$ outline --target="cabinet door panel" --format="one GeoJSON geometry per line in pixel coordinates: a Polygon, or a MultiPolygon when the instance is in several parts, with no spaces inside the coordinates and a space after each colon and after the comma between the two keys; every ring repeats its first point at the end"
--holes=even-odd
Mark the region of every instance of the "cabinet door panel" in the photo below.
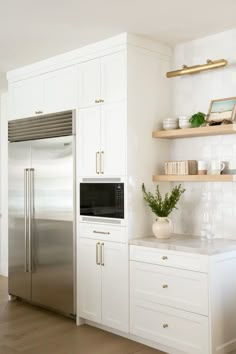
{"type": "Polygon", "coordinates": [[[102,323],[107,326],[123,331],[128,332],[128,246],[123,244],[108,242],[104,242],[103,249],[104,259],[104,266],[101,266],[102,270],[102,323]]]}
{"type": "Polygon", "coordinates": [[[126,52],[122,51],[117,53],[105,56],[101,58],[101,97],[105,103],[108,103],[123,100],[126,96],[126,52]]]}
{"type": "Polygon", "coordinates": [[[85,109],[79,110],[79,176],[100,176],[97,172],[100,166],[99,157],[97,162],[97,154],[100,150],[100,107],[93,107],[85,109]]]}
{"type": "Polygon", "coordinates": [[[64,111],[74,109],[76,106],[76,81],[75,70],[76,70],[75,66],[70,66],[44,75],[44,96],[45,110],[47,113],[64,111]]]}
{"type": "Polygon", "coordinates": [[[125,112],[126,104],[126,100],[125,102],[115,103],[104,105],[101,108],[101,140],[102,162],[102,170],[104,171],[104,175],[110,176],[119,175],[124,175],[126,172],[126,110],[125,112]]]}
{"type": "Polygon", "coordinates": [[[100,59],[95,59],[82,63],[78,65],[78,107],[81,108],[97,105],[95,101],[100,99],[100,90],[101,92],[100,85],[100,59]]]}
{"type": "Polygon", "coordinates": [[[77,291],[78,295],[78,315],[83,318],[96,322],[101,323],[101,266],[96,264],[96,247],[97,241],[88,239],[80,239],[78,247],[78,287],[77,291]]]}
{"type": "Polygon", "coordinates": [[[39,76],[19,81],[14,83],[9,86],[10,106],[10,110],[9,119],[17,119],[21,118],[30,117],[36,115],[39,111],[43,113],[43,78],[40,74],[39,76]]]}

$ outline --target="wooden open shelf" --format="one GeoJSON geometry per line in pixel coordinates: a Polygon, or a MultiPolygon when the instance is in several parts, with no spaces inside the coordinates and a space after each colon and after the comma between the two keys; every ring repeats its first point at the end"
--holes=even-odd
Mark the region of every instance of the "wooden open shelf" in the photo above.
{"type": "Polygon", "coordinates": [[[219,135],[236,134],[236,124],[230,124],[226,125],[222,125],[205,127],[196,128],[178,129],[170,130],[155,131],[151,134],[153,138],[174,139],[182,138],[195,137],[210,136],[219,135]]]}
{"type": "Polygon", "coordinates": [[[162,182],[160,181],[167,182],[216,182],[231,182],[236,181],[236,175],[153,175],[152,180],[156,182],[162,182]]]}

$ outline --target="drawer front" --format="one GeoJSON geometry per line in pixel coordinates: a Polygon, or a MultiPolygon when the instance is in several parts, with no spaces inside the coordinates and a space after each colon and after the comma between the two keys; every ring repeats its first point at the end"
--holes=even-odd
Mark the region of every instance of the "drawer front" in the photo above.
{"type": "Polygon", "coordinates": [[[151,303],[140,300],[136,300],[132,299],[131,302],[130,325],[130,332],[136,335],[167,346],[189,354],[209,354],[208,335],[208,318],[204,316],[190,313],[188,312],[171,308],[161,305],[151,303]]]}
{"type": "Polygon", "coordinates": [[[204,255],[177,251],[168,250],[164,250],[156,248],[147,247],[139,246],[134,246],[130,245],[130,260],[137,261],[165,266],[190,270],[208,273],[208,257],[204,255]]]}
{"type": "Polygon", "coordinates": [[[133,298],[152,302],[185,310],[204,315],[208,315],[208,275],[203,273],[184,270],[132,261],[130,263],[130,293],[133,298]]]}
{"type": "Polygon", "coordinates": [[[88,223],[80,223],[79,226],[79,237],[84,238],[89,238],[98,240],[111,241],[123,243],[125,243],[127,239],[127,229],[124,227],[109,226],[105,225],[88,223]]]}

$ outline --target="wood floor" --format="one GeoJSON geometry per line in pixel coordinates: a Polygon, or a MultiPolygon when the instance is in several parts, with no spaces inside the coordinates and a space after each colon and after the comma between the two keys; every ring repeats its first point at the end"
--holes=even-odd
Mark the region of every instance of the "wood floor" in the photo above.
{"type": "Polygon", "coordinates": [[[49,312],[19,301],[12,302],[8,302],[7,285],[7,278],[0,277],[0,354],[135,354],[165,354],[161,352],[147,347],[143,345],[86,325],[77,327],[73,321],[53,313],[49,312]]]}

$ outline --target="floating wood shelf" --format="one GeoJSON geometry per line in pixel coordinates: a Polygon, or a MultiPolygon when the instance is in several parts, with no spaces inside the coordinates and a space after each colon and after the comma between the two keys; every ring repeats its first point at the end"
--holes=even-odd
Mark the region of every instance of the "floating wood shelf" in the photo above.
{"type": "Polygon", "coordinates": [[[162,182],[160,181],[167,182],[216,182],[231,182],[236,181],[236,175],[154,175],[152,179],[153,181],[158,182],[162,182]]]}
{"type": "Polygon", "coordinates": [[[174,139],[182,138],[195,137],[199,137],[208,136],[221,135],[236,134],[236,124],[226,124],[228,125],[224,125],[212,126],[195,128],[179,129],[169,130],[155,131],[151,134],[153,138],[174,139]]]}

